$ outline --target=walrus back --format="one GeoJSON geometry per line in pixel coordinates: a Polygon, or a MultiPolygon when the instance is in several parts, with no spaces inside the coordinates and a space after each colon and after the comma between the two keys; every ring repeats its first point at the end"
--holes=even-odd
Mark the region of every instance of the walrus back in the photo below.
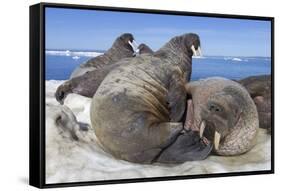
{"type": "Polygon", "coordinates": [[[157,125],[161,123],[169,122],[169,111],[166,99],[168,91],[166,85],[156,75],[151,73],[156,70],[157,65],[155,65],[156,60],[149,62],[142,62],[145,57],[132,60],[131,64],[126,66],[121,66],[110,72],[99,87],[93,98],[91,106],[91,117],[92,125],[95,130],[97,136],[104,149],[112,153],[115,157],[131,161],[134,155],[140,156],[139,153],[152,149],[151,160],[160,150],[159,145],[165,144],[170,136],[172,131],[168,126],[166,130],[159,132],[157,125]],[[154,152],[153,148],[157,148],[154,152]]]}

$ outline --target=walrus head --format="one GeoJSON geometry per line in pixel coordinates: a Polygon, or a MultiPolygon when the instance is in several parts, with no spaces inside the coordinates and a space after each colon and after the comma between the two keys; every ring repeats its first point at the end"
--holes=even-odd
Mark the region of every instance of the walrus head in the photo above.
{"type": "Polygon", "coordinates": [[[139,54],[152,54],[153,52],[153,51],[150,47],[143,43],[138,46],[139,54]]]}
{"type": "Polygon", "coordinates": [[[64,101],[68,94],[71,93],[72,93],[71,83],[69,83],[68,81],[58,87],[55,93],[55,97],[58,102],[62,105],[64,104],[64,101]]]}
{"type": "Polygon", "coordinates": [[[201,115],[202,119],[200,126],[200,137],[205,137],[209,140],[214,143],[214,147],[215,151],[219,150],[220,144],[223,145],[226,137],[230,134],[230,132],[234,130],[241,117],[242,111],[240,103],[241,103],[239,97],[235,97],[235,93],[233,96],[229,91],[228,93],[227,88],[219,92],[214,94],[209,97],[207,104],[202,107],[201,115]]]}
{"type": "Polygon", "coordinates": [[[137,48],[138,46],[134,39],[133,35],[129,33],[125,33],[120,36],[119,36],[115,42],[118,43],[119,46],[117,47],[124,47],[129,50],[134,52],[134,53],[138,52],[138,48],[137,48]]]}
{"type": "Polygon", "coordinates": [[[193,33],[190,33],[186,34],[179,37],[182,38],[183,47],[186,47],[186,49],[188,53],[189,56],[201,56],[202,54],[200,46],[200,39],[198,35],[193,33]]]}
{"type": "Polygon", "coordinates": [[[201,56],[200,39],[198,35],[194,33],[189,33],[178,36],[174,37],[161,48],[153,54],[154,56],[159,57],[162,59],[164,59],[168,60],[168,63],[180,65],[184,66],[189,65],[191,68],[192,56],[201,56]]]}
{"type": "Polygon", "coordinates": [[[201,56],[200,39],[198,35],[194,33],[188,33],[172,38],[166,45],[166,46],[169,45],[170,47],[171,48],[178,53],[180,53],[179,52],[189,56],[189,57],[196,56],[201,56]]]}
{"type": "Polygon", "coordinates": [[[214,145],[213,150],[216,154],[223,155],[238,155],[246,152],[251,149],[254,144],[258,126],[258,117],[256,108],[251,98],[245,89],[237,83],[221,78],[220,79],[214,80],[209,83],[205,81],[190,83],[186,85],[187,91],[191,94],[193,103],[194,111],[187,111],[194,113],[193,119],[188,119],[193,122],[193,129],[198,130],[201,138],[206,140],[214,145]]]}

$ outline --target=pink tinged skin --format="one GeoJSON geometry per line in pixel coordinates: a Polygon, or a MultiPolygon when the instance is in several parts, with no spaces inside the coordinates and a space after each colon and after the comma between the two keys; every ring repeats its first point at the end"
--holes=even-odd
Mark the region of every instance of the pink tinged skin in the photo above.
{"type": "MultiPolygon", "coordinates": [[[[223,90],[225,87],[230,86],[240,91],[240,95],[244,101],[245,105],[241,106],[242,110],[246,110],[242,113],[241,118],[231,130],[228,134],[223,140],[215,139],[218,144],[217,145],[216,153],[220,155],[238,155],[248,151],[254,146],[258,127],[258,120],[256,108],[251,98],[246,91],[238,84],[229,80],[224,79],[220,78],[211,78],[211,79],[193,82],[186,84],[186,89],[188,94],[192,95],[193,107],[193,125],[189,125],[189,130],[193,126],[199,126],[201,121],[200,107],[206,105],[210,95],[212,95],[223,90]]],[[[263,97],[257,97],[254,102],[258,103],[263,102],[263,97]]],[[[187,117],[190,115],[188,113],[187,117]]]]}
{"type": "Polygon", "coordinates": [[[194,117],[193,108],[193,103],[191,99],[190,98],[187,102],[187,109],[186,118],[184,126],[184,129],[189,130],[194,130],[193,127],[193,121],[194,117]]]}

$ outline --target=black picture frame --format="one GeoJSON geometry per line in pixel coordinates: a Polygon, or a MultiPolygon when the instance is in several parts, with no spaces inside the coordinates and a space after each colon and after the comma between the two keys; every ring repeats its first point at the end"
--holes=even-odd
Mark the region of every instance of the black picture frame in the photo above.
{"type": "Polygon", "coordinates": [[[105,184],[128,183],[154,181],[162,181],[182,179],[207,178],[216,177],[237,176],[266,174],[270,174],[274,173],[274,17],[267,17],[243,15],[204,13],[160,10],[112,7],[64,4],[45,3],[42,3],[30,6],[30,83],[30,120],[29,161],[29,184],[39,188],[45,188],[62,187],[75,186],[96,185],[105,184]],[[45,179],[45,82],[45,17],[45,7],[80,9],[91,10],[99,10],[125,12],[147,13],[173,15],[181,15],[203,17],[228,18],[269,21],[271,22],[271,69],[272,109],[272,122],[271,139],[271,169],[258,171],[244,172],[221,173],[202,175],[189,175],[183,176],[161,177],[130,179],[98,181],[80,182],[46,184],[45,179]]]}

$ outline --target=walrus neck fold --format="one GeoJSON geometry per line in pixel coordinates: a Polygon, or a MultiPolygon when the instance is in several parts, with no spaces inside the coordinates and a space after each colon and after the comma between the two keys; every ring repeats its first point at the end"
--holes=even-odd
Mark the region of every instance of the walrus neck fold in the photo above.
{"type": "MultiPolygon", "coordinates": [[[[254,125],[250,124],[245,120],[239,120],[235,128],[237,128],[229,134],[225,139],[226,143],[221,145],[219,149],[216,152],[217,154],[226,156],[230,156],[242,154],[246,152],[251,149],[254,145],[255,144],[258,127],[258,124],[254,125]]],[[[245,113],[244,116],[240,117],[245,119],[245,113]]]]}
{"type": "Polygon", "coordinates": [[[217,154],[222,155],[229,156],[242,154],[246,152],[252,148],[255,144],[257,132],[258,132],[259,122],[258,120],[252,120],[254,119],[258,119],[258,116],[257,111],[255,108],[254,102],[252,100],[249,95],[244,94],[244,95],[240,94],[240,100],[244,100],[244,104],[242,101],[241,103],[242,109],[243,111],[240,116],[238,120],[238,121],[230,134],[226,137],[225,138],[224,143],[222,143],[220,147],[216,152],[217,154]]]}
{"type": "Polygon", "coordinates": [[[175,37],[166,44],[164,46],[154,53],[154,56],[159,57],[163,58],[161,59],[165,59],[170,63],[180,66],[182,68],[191,68],[192,62],[192,55],[186,46],[181,38],[182,37],[175,37]]]}

